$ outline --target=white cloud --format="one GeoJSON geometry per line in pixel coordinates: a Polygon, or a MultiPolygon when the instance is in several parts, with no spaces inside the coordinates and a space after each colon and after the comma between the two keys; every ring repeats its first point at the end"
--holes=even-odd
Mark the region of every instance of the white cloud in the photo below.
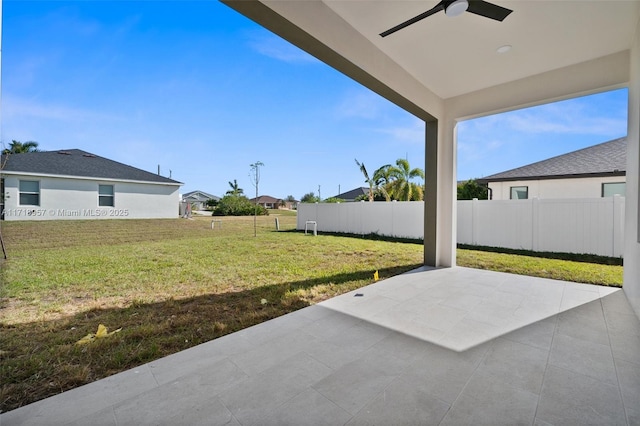
{"type": "Polygon", "coordinates": [[[336,108],[337,119],[360,119],[376,123],[369,128],[371,131],[391,136],[393,141],[406,143],[423,145],[425,136],[425,125],[423,121],[403,112],[398,113],[399,109],[377,94],[364,88],[360,88],[356,90],[349,90],[336,108]]]}
{"type": "MultiPolygon", "coordinates": [[[[470,168],[476,168],[476,166],[490,162],[500,157],[500,151],[504,145],[504,140],[494,138],[490,138],[479,142],[473,142],[468,140],[459,140],[457,145],[458,151],[458,167],[460,168],[459,172],[464,172],[470,168]]],[[[473,177],[481,177],[479,175],[473,177]]]]}
{"type": "Polygon", "coordinates": [[[468,135],[486,135],[497,131],[537,135],[545,133],[553,135],[593,135],[607,137],[614,137],[626,133],[627,121],[626,110],[614,108],[619,102],[620,93],[612,92],[600,94],[523,109],[467,121],[460,123],[459,129],[464,129],[468,135]]]}
{"type": "Polygon", "coordinates": [[[599,108],[595,99],[588,101],[584,99],[575,99],[569,101],[559,102],[507,113],[495,119],[503,120],[507,127],[515,131],[532,134],[546,133],[580,135],[598,135],[607,137],[611,135],[626,131],[627,118],[625,112],[615,113],[608,111],[604,112],[599,108]]]}
{"type": "Polygon", "coordinates": [[[341,118],[359,118],[371,120],[381,118],[385,101],[381,97],[374,93],[364,89],[356,91],[349,91],[336,109],[337,115],[341,118]]]}
{"type": "Polygon", "coordinates": [[[401,126],[395,126],[377,129],[379,132],[391,135],[395,141],[415,144],[424,145],[425,137],[425,123],[421,120],[414,118],[407,125],[401,126]]]}
{"type": "Polygon", "coordinates": [[[496,140],[491,140],[487,143],[486,148],[491,151],[499,149],[503,147],[504,143],[502,140],[500,140],[494,139],[496,140]]]}
{"type": "Polygon", "coordinates": [[[274,35],[261,31],[250,34],[249,39],[249,46],[257,52],[265,56],[289,63],[318,63],[317,59],[307,53],[284,40],[274,35]]]}
{"type": "Polygon", "coordinates": [[[102,25],[97,19],[93,19],[80,15],[75,8],[67,6],[60,7],[41,17],[35,18],[33,23],[41,29],[55,33],[70,33],[80,37],[90,37],[95,35],[102,29],[102,25]]]}
{"type": "Polygon", "coordinates": [[[517,131],[528,133],[584,134],[608,136],[617,129],[621,129],[626,127],[626,120],[608,117],[590,117],[577,114],[575,115],[563,114],[553,115],[555,114],[521,113],[523,114],[513,115],[506,117],[510,127],[517,131]]]}
{"type": "Polygon", "coordinates": [[[40,119],[62,121],[76,121],[114,119],[119,119],[116,116],[86,109],[76,108],[55,104],[47,104],[30,101],[30,100],[5,96],[3,100],[3,114],[6,119],[14,119],[25,118],[40,119]]]}

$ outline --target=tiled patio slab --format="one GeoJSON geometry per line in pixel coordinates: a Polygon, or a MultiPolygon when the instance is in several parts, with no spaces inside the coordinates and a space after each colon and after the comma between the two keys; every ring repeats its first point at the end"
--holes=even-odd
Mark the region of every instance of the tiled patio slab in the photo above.
{"type": "Polygon", "coordinates": [[[326,301],[320,305],[364,320],[457,351],[463,351],[499,336],[618,291],[619,289],[486,271],[461,268],[442,270],[422,268],[410,273],[388,279],[326,301]]]}
{"type": "Polygon", "coordinates": [[[68,392],[0,415],[0,425],[129,425],[133,424],[282,425],[491,425],[640,424],[640,323],[621,290],[461,268],[418,270],[373,285],[68,392]]]}

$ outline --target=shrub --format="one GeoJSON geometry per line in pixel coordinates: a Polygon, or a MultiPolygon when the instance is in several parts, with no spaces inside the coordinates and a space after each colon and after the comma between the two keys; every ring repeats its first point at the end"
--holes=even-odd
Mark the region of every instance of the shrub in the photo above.
{"type": "Polygon", "coordinates": [[[218,201],[214,199],[210,199],[208,200],[207,200],[205,204],[206,204],[208,210],[212,210],[218,205],[218,201]]]}
{"type": "Polygon", "coordinates": [[[488,191],[487,187],[480,184],[474,179],[471,179],[457,185],[457,200],[472,200],[474,197],[480,200],[484,200],[488,199],[488,191]]]}
{"type": "Polygon", "coordinates": [[[267,209],[262,206],[257,206],[251,202],[248,198],[242,195],[236,195],[230,194],[224,196],[218,203],[214,209],[212,215],[215,216],[245,216],[252,215],[257,211],[257,215],[268,215],[267,209]]]}
{"type": "Polygon", "coordinates": [[[305,194],[301,197],[300,203],[313,203],[318,202],[320,201],[319,197],[315,196],[314,192],[310,192],[305,194]]]}

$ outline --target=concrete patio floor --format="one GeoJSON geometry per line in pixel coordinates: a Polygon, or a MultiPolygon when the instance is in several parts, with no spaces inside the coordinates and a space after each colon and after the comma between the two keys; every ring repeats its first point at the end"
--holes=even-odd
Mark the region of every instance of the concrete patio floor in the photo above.
{"type": "Polygon", "coordinates": [[[192,425],[531,425],[640,425],[640,323],[621,290],[456,267],[445,269],[421,269],[392,278],[99,381],[0,415],[0,425],[138,425],[143,424],[192,425]]]}

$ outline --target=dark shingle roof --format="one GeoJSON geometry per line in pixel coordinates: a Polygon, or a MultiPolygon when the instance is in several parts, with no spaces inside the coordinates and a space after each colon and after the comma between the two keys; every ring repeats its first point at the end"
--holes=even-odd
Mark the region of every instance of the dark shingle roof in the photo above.
{"type": "Polygon", "coordinates": [[[273,204],[277,203],[282,200],[266,195],[262,195],[257,198],[258,199],[254,198],[250,199],[249,201],[253,203],[257,202],[258,203],[266,203],[273,204]]]}
{"type": "Polygon", "coordinates": [[[482,178],[476,181],[486,182],[564,178],[587,176],[618,175],[625,175],[626,169],[626,137],[623,137],[545,160],[482,178]]]}
{"type": "Polygon", "coordinates": [[[360,187],[337,195],[331,198],[337,198],[348,201],[353,200],[360,196],[369,194],[369,188],[367,187],[360,187]]]}
{"type": "Polygon", "coordinates": [[[121,180],[127,180],[180,185],[180,182],[149,172],[111,160],[77,149],[34,152],[9,155],[5,164],[5,156],[2,157],[3,171],[8,172],[51,175],[72,176],[121,180]]]}

